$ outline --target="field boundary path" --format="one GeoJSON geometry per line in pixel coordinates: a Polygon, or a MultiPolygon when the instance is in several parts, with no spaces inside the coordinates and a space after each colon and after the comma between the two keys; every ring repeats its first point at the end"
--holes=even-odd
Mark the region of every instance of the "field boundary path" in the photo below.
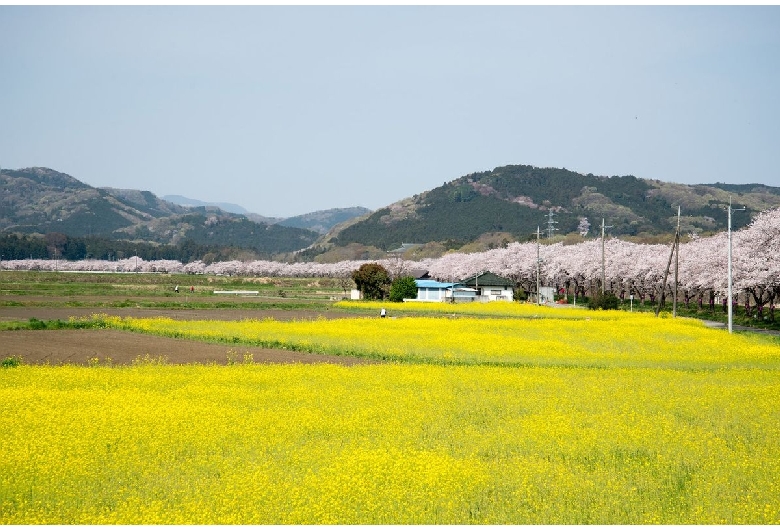
{"type": "MultiPolygon", "coordinates": [[[[738,325],[732,325],[732,331],[744,331],[769,335],[780,336],[780,331],[776,330],[770,330],[738,325]]],[[[720,329],[727,330],[727,324],[722,322],[703,320],[704,325],[710,328],[716,329],[720,329]]]]}

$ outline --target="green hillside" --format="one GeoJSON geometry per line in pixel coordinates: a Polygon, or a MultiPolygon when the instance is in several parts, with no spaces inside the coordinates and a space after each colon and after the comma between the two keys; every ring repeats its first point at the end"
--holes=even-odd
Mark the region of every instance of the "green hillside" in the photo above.
{"type": "MultiPolygon", "coordinates": [[[[228,213],[213,207],[189,208],[162,200],[149,191],[91,187],[68,175],[46,168],[0,170],[0,235],[35,235],[59,234],[79,243],[71,253],[77,259],[90,255],[95,256],[119,252],[125,245],[106,243],[125,241],[145,249],[148,256],[155,253],[142,244],[175,247],[187,243],[213,255],[221,248],[243,249],[253,252],[255,257],[267,258],[303,249],[315,241],[320,235],[312,230],[255,222],[242,215],[228,213]],[[83,243],[77,238],[88,238],[89,244],[83,243]]],[[[9,255],[20,253],[26,248],[15,238],[4,240],[18,245],[19,249],[5,248],[9,255]]],[[[177,254],[175,250],[165,250],[166,255],[177,254]]],[[[184,252],[186,256],[193,257],[192,252],[184,252]]]]}
{"type": "Polygon", "coordinates": [[[780,206],[780,189],[761,185],[699,185],[691,186],[640,179],[630,175],[609,177],[579,174],[565,169],[513,165],[464,176],[429,191],[377,211],[364,220],[357,222],[330,236],[328,243],[339,247],[357,244],[389,250],[399,247],[403,242],[427,243],[433,241],[463,244],[474,241],[486,233],[505,232],[520,241],[529,239],[539,226],[544,233],[551,210],[557,234],[579,233],[583,218],[591,225],[586,235],[594,236],[603,218],[614,236],[650,236],[675,231],[677,206],[682,208],[682,229],[691,232],[706,233],[725,229],[727,221],[725,206],[732,194],[736,202],[746,207],[746,213],[733,220],[734,229],[748,224],[752,216],[763,210],[780,206]]]}
{"type": "Polygon", "coordinates": [[[226,212],[214,206],[187,207],[160,199],[149,191],[91,187],[68,175],[44,167],[0,171],[0,236],[17,235],[31,237],[3,239],[7,255],[36,255],[54,252],[55,244],[37,239],[60,233],[58,252],[75,257],[117,255],[143,251],[145,256],[177,256],[187,259],[275,259],[315,260],[376,259],[406,243],[416,243],[416,257],[432,257],[452,249],[476,250],[534,238],[538,228],[546,234],[551,213],[556,236],[599,237],[602,218],[609,227],[609,235],[649,240],[660,238],[675,231],[677,207],[682,207],[682,232],[704,235],[726,229],[728,199],[744,210],[733,217],[733,229],[747,225],[757,212],[780,206],[780,188],[757,184],[726,184],[688,185],[641,179],[631,175],[610,177],[582,174],[562,168],[542,168],[526,165],[510,165],[461,177],[370,213],[362,207],[324,210],[274,223],[258,222],[255,217],[226,212]]]}
{"type": "Polygon", "coordinates": [[[369,209],[361,207],[354,207],[350,208],[337,208],[305,214],[288,218],[278,222],[277,224],[283,226],[312,230],[319,233],[324,234],[337,225],[353,219],[367,214],[371,212],[369,209]]]}

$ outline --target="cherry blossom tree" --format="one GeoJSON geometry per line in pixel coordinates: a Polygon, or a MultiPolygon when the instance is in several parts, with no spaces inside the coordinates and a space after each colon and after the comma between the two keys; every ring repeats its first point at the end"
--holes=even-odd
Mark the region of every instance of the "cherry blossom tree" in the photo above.
{"type": "MultiPolygon", "coordinates": [[[[329,264],[310,262],[285,263],[263,260],[244,262],[237,260],[206,264],[202,260],[185,264],[172,260],[147,261],[137,256],[114,261],[92,260],[2,260],[3,270],[16,270],[163,273],[176,273],[266,277],[318,277],[343,279],[345,293],[353,272],[370,261],[350,260],[329,264]]],[[[734,289],[760,315],[768,304],[773,319],[775,302],[780,301],[780,208],[758,214],[750,225],[732,234],[733,262],[732,271],[734,289]]],[[[410,261],[394,256],[374,261],[397,277],[413,269],[427,270],[432,277],[444,281],[456,281],[486,271],[508,278],[527,291],[535,290],[537,270],[537,242],[517,243],[501,248],[475,253],[448,253],[439,258],[410,261]]],[[[620,294],[638,294],[641,299],[660,296],[670,250],[669,245],[646,245],[611,239],[604,242],[604,264],[605,288],[620,294]]],[[[697,237],[679,246],[679,286],[688,300],[691,296],[710,301],[726,296],[728,268],[728,234],[720,233],[710,237],[697,237]]],[[[600,239],[591,239],[574,245],[553,244],[538,246],[540,280],[546,285],[551,285],[580,295],[599,286],[601,279],[602,255],[600,239]]],[[[671,295],[674,286],[667,282],[667,294],[671,295]]]]}

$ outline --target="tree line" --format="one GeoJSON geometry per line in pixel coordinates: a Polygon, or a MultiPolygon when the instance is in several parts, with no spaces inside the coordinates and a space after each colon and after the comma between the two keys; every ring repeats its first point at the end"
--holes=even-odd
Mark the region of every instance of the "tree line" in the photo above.
{"type": "MultiPolygon", "coordinates": [[[[409,270],[426,270],[431,277],[441,281],[456,281],[487,270],[510,280],[525,292],[534,292],[538,277],[541,283],[581,297],[587,293],[610,292],[622,298],[635,295],[641,303],[648,297],[652,303],[662,295],[671,298],[671,283],[663,280],[669,265],[670,246],[662,244],[640,244],[607,238],[603,240],[588,240],[572,245],[557,243],[539,246],[536,242],[510,243],[504,247],[476,253],[448,253],[440,257],[411,261],[393,257],[374,261],[386,269],[390,278],[408,277],[409,270]]],[[[761,213],[746,227],[731,234],[731,246],[726,232],[707,237],[698,237],[679,245],[679,278],[676,284],[685,300],[695,300],[700,305],[727,304],[727,278],[732,276],[733,290],[746,305],[745,311],[763,316],[765,306],[771,317],[780,298],[780,220],[780,208],[761,213]],[[733,262],[728,275],[728,247],[733,249],[733,262]]],[[[335,263],[261,261],[251,259],[207,262],[200,259],[192,261],[171,260],[161,263],[126,259],[108,262],[95,259],[55,263],[49,258],[25,262],[31,256],[27,254],[13,264],[3,262],[3,267],[18,270],[101,270],[149,272],[160,271],[200,274],[351,278],[358,284],[360,279],[351,275],[367,261],[352,260],[335,263]]],[[[380,273],[381,296],[384,296],[388,281],[380,273]]],[[[0,248],[7,239],[0,239],[0,248]]],[[[21,258],[9,256],[3,260],[21,258]]],[[[731,304],[739,302],[735,296],[731,304]]]]}
{"type": "Polygon", "coordinates": [[[43,236],[8,234],[0,236],[0,255],[3,260],[47,259],[62,259],[72,261],[91,259],[97,260],[114,261],[136,256],[148,261],[159,260],[174,260],[187,263],[199,260],[207,263],[234,259],[238,252],[245,252],[241,249],[200,244],[188,239],[177,245],[160,245],[144,242],[137,242],[90,236],[83,237],[71,236],[62,233],[52,232],[43,236]]]}

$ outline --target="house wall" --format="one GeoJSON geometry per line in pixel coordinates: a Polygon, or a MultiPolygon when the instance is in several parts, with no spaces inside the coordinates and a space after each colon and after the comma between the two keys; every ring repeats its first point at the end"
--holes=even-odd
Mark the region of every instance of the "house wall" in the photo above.
{"type": "Polygon", "coordinates": [[[541,302],[544,303],[553,302],[554,300],[555,291],[554,287],[540,287],[540,294],[541,302]]]}
{"type": "Polygon", "coordinates": [[[434,288],[418,287],[417,301],[428,301],[441,302],[444,297],[443,291],[440,289],[434,288]]]}
{"type": "Polygon", "coordinates": [[[454,294],[454,302],[458,303],[467,302],[471,302],[479,300],[475,292],[464,292],[456,291],[454,294]]]}
{"type": "Polygon", "coordinates": [[[513,290],[510,288],[506,288],[499,286],[480,286],[479,301],[497,301],[499,300],[508,301],[513,301],[513,290]]]}

